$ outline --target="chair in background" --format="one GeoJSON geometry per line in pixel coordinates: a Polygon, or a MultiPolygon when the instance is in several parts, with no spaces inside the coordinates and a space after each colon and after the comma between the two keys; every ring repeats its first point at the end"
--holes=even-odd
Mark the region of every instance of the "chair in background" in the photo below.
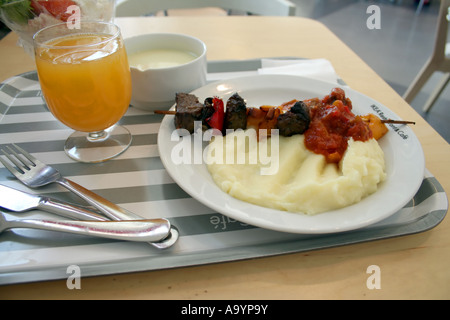
{"type": "MultiPolygon", "coordinates": [[[[416,11],[416,15],[419,15],[421,12],[425,4],[425,0],[417,0],[418,3],[416,11]]],[[[397,4],[402,5],[403,0],[390,0],[390,2],[397,4]]]]}
{"type": "Polygon", "coordinates": [[[409,87],[403,96],[404,99],[409,103],[413,100],[420,90],[433,74],[434,72],[439,71],[444,72],[444,77],[432,93],[422,109],[427,113],[431,108],[448,83],[450,78],[450,54],[449,50],[450,46],[447,43],[448,17],[450,4],[450,0],[441,0],[441,4],[438,19],[436,35],[433,53],[409,87]]]}
{"type": "Polygon", "coordinates": [[[137,16],[152,14],[163,10],[167,14],[167,10],[176,9],[192,9],[216,7],[228,10],[236,10],[251,14],[269,16],[295,16],[296,7],[293,3],[287,0],[117,0],[116,5],[116,17],[137,16]]]}

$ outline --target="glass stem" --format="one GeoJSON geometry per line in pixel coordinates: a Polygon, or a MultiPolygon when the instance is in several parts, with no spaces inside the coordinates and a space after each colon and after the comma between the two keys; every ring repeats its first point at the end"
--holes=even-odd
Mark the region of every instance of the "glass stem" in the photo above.
{"type": "Polygon", "coordinates": [[[97,142],[102,141],[108,138],[108,134],[106,131],[102,130],[103,131],[91,132],[89,133],[87,137],[87,139],[91,142],[97,142]]]}

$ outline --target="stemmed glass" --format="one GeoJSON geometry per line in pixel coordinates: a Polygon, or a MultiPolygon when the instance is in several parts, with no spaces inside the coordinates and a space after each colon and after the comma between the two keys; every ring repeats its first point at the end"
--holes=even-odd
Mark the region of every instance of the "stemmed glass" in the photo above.
{"type": "Polygon", "coordinates": [[[44,28],[37,32],[34,36],[34,46],[37,70],[42,91],[49,110],[61,122],[76,131],[66,140],[64,148],[66,152],[71,158],[83,162],[101,162],[112,158],[124,152],[131,143],[131,134],[126,128],[117,124],[127,110],[131,99],[131,78],[127,57],[120,30],[115,24],[103,22],[90,22],[82,21],[77,28],[63,23],[44,28]]]}

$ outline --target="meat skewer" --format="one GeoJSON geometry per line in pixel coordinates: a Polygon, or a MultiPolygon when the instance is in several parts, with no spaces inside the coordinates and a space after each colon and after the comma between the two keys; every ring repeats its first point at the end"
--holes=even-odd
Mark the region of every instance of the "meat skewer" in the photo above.
{"type": "MultiPolygon", "coordinates": [[[[317,98],[302,101],[294,100],[284,103],[280,107],[268,106],[262,106],[259,108],[247,108],[244,100],[236,92],[228,99],[225,112],[222,100],[218,98],[207,98],[203,104],[199,102],[197,97],[191,94],[181,93],[176,95],[176,111],[168,111],[156,110],[155,114],[175,115],[175,127],[185,129],[190,133],[194,133],[194,121],[202,121],[202,129],[206,130],[211,128],[216,129],[225,134],[227,129],[233,130],[250,128],[259,129],[266,129],[269,136],[271,129],[278,129],[281,136],[291,136],[297,134],[302,134],[308,129],[310,122],[310,110],[324,103],[328,104],[332,104],[343,99],[344,103],[351,109],[351,101],[345,95],[342,89],[336,88],[323,101],[317,98]]],[[[385,124],[415,124],[415,122],[409,121],[387,119],[383,120],[373,114],[369,114],[364,116],[359,116],[369,127],[372,130],[374,138],[378,140],[388,132],[388,130],[385,124]]]]}
{"type": "MultiPolygon", "coordinates": [[[[387,119],[386,120],[380,119],[382,123],[387,124],[408,124],[415,125],[416,123],[412,121],[397,120],[387,119]]],[[[176,111],[172,110],[156,110],[153,112],[157,114],[168,115],[175,115],[176,113],[176,111]]]]}

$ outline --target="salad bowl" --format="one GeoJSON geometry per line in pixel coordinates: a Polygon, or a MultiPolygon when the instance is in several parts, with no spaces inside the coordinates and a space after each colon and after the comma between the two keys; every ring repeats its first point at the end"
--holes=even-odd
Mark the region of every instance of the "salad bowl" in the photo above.
{"type": "Polygon", "coordinates": [[[0,20],[10,29],[19,35],[19,43],[30,56],[34,57],[33,48],[33,35],[42,28],[63,22],[67,23],[69,28],[76,28],[78,23],[84,20],[112,22],[115,14],[115,0],[0,0],[0,20]]]}

